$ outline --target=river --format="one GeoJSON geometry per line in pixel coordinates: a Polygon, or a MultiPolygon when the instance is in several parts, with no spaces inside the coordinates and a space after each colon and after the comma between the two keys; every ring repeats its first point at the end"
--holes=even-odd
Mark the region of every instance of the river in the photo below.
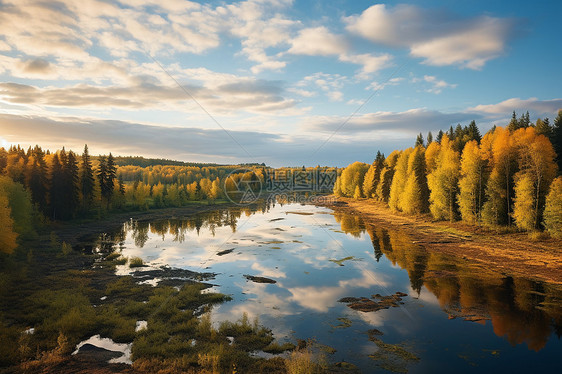
{"type": "MultiPolygon", "coordinates": [[[[275,204],[257,208],[233,207],[186,217],[178,217],[150,222],[127,221],[116,235],[120,249],[126,257],[139,256],[151,267],[166,266],[216,274],[210,282],[214,285],[212,289],[232,296],[232,300],[214,308],[211,313],[212,321],[235,320],[245,314],[272,329],[279,342],[305,340],[323,352],[328,362],[350,362],[366,373],[386,371],[420,373],[437,372],[559,372],[562,368],[562,290],[556,286],[498,274],[460,259],[445,256],[415,244],[395,228],[365,226],[360,216],[313,205],[275,204]]],[[[124,266],[117,271],[125,274],[129,270],[124,266]]]]}

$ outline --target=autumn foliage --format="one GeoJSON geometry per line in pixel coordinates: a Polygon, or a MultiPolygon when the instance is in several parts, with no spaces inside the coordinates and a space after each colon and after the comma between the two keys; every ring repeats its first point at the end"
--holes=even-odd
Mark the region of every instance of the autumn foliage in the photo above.
{"type": "Polygon", "coordinates": [[[430,213],[434,219],[455,221],[459,219],[472,224],[503,225],[513,225],[523,230],[532,231],[544,228],[554,236],[562,234],[562,179],[558,176],[557,156],[554,146],[556,140],[552,138],[557,128],[550,128],[547,121],[538,120],[536,125],[530,123],[524,115],[520,121],[515,117],[507,128],[495,127],[481,137],[474,122],[464,128],[458,126],[456,130],[451,129],[446,133],[440,132],[437,140],[425,145],[419,135],[415,147],[393,152],[385,161],[379,153],[371,166],[356,162],[343,170],[337,182],[337,191],[340,195],[357,198],[372,198],[386,202],[392,210],[412,214],[430,213]],[[364,177],[364,184],[359,182],[364,177]]]}

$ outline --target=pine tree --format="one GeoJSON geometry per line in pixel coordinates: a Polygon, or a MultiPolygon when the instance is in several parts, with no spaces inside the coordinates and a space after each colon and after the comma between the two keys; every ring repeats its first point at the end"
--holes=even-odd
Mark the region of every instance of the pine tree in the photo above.
{"type": "Polygon", "coordinates": [[[546,204],[544,214],[544,225],[547,231],[554,237],[562,239],[562,176],[560,176],[551,183],[550,190],[546,198],[546,204]]]}
{"type": "Polygon", "coordinates": [[[557,160],[559,170],[562,170],[562,110],[559,110],[556,118],[553,125],[550,139],[556,153],[558,155],[557,160]]]}
{"type": "Polygon", "coordinates": [[[441,129],[438,133],[436,140],[437,143],[441,143],[441,141],[444,135],[444,133],[441,129]]]}
{"type": "Polygon", "coordinates": [[[108,193],[108,187],[106,183],[107,181],[107,162],[105,156],[99,156],[99,162],[97,174],[97,178],[99,182],[100,190],[101,197],[102,199],[106,197],[108,193]]]}
{"type": "Polygon", "coordinates": [[[51,215],[54,220],[64,218],[65,197],[64,173],[63,168],[60,161],[58,153],[55,153],[53,157],[51,166],[50,175],[50,182],[51,180],[49,191],[50,203],[50,207],[51,215]]]}
{"type": "Polygon", "coordinates": [[[551,138],[552,128],[550,125],[549,119],[548,117],[543,120],[540,118],[538,118],[535,124],[535,127],[537,134],[547,136],[545,137],[551,138]]]}
{"type": "Polygon", "coordinates": [[[110,192],[108,200],[110,200],[112,195],[116,177],[117,177],[117,168],[114,161],[114,158],[111,153],[110,153],[107,159],[107,172],[106,177],[107,177],[106,181],[107,187],[110,192]]]}
{"type": "Polygon", "coordinates": [[[419,133],[416,139],[416,141],[414,147],[420,146],[424,146],[424,139],[422,134],[420,133],[419,133]]]}
{"type": "Polygon", "coordinates": [[[388,202],[389,200],[391,186],[393,179],[395,170],[395,166],[401,151],[394,150],[384,161],[384,166],[381,172],[379,183],[377,186],[375,193],[379,201],[388,202]]]}
{"type": "Polygon", "coordinates": [[[520,128],[521,127],[515,111],[513,111],[511,120],[510,121],[507,128],[510,132],[512,132],[520,128]]]}
{"type": "Polygon", "coordinates": [[[378,151],[375,159],[365,175],[363,185],[363,194],[366,198],[370,198],[374,197],[377,186],[380,180],[380,176],[382,169],[384,166],[384,155],[378,151]]]}
{"type": "Polygon", "coordinates": [[[481,152],[476,140],[472,140],[465,145],[462,155],[461,164],[461,177],[459,183],[459,194],[458,198],[459,210],[463,221],[474,223],[479,222],[483,202],[485,181],[485,162],[482,158],[481,152]]]}
{"type": "Polygon", "coordinates": [[[116,177],[116,168],[115,164],[114,159],[111,153],[110,153],[106,160],[105,156],[100,156],[99,162],[98,177],[101,192],[101,196],[105,199],[107,210],[109,208],[114,190],[115,181],[116,177]]]}
{"type": "Polygon", "coordinates": [[[64,188],[66,197],[65,201],[64,216],[65,220],[71,218],[78,209],[80,201],[79,170],[76,155],[70,150],[66,159],[66,164],[64,168],[64,179],[65,183],[64,188]]]}
{"type": "Polygon", "coordinates": [[[87,145],[85,145],[83,153],[81,158],[80,179],[80,189],[82,197],[82,210],[87,211],[91,206],[94,198],[95,182],[94,177],[94,173],[92,167],[87,145]]]}
{"type": "Polygon", "coordinates": [[[468,137],[467,141],[474,140],[480,143],[482,137],[480,132],[474,120],[472,120],[468,126],[466,130],[468,137]]]}
{"type": "Polygon", "coordinates": [[[433,136],[431,131],[429,131],[427,135],[427,145],[429,146],[433,141],[433,136]]]}
{"type": "Polygon", "coordinates": [[[33,203],[37,205],[41,212],[46,213],[47,209],[48,175],[47,165],[44,158],[44,154],[40,147],[36,146],[33,150],[28,163],[26,179],[26,185],[31,193],[33,203]]]}

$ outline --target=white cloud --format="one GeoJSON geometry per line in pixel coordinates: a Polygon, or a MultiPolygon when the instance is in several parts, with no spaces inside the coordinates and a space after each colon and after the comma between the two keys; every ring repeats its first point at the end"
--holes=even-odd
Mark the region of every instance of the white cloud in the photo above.
{"type": "Polygon", "coordinates": [[[220,75],[224,78],[220,82],[210,74],[210,80],[202,85],[196,84],[182,84],[183,89],[174,84],[168,85],[141,81],[135,84],[116,86],[81,84],[62,87],[40,87],[11,83],[0,83],[0,98],[9,103],[47,106],[56,107],[85,107],[105,109],[113,108],[136,109],[176,110],[191,112],[193,108],[186,106],[186,102],[191,102],[192,98],[184,92],[183,87],[203,105],[215,112],[222,113],[233,111],[246,111],[254,113],[264,112],[270,113],[291,108],[296,104],[295,100],[282,97],[282,88],[278,82],[266,81],[249,78],[240,78],[232,76],[228,79],[224,79],[228,75],[220,75]]]}
{"type": "Polygon", "coordinates": [[[365,78],[367,74],[378,71],[388,66],[393,57],[388,54],[376,55],[367,53],[361,54],[354,54],[350,52],[350,47],[348,42],[343,36],[331,33],[325,26],[304,29],[299,32],[298,36],[291,41],[292,46],[287,53],[312,56],[338,56],[339,61],[362,65],[361,77],[365,78]]]}
{"type": "Polygon", "coordinates": [[[329,91],[331,92],[327,92],[326,95],[330,100],[335,102],[338,101],[343,101],[343,93],[339,91],[329,91]]]}
{"type": "Polygon", "coordinates": [[[523,99],[517,98],[511,98],[495,104],[478,105],[467,110],[471,112],[481,112],[489,114],[497,114],[510,115],[514,111],[528,111],[537,115],[556,115],[557,112],[562,109],[562,99],[540,100],[536,98],[523,99]]]}
{"type": "Polygon", "coordinates": [[[372,90],[377,91],[381,90],[388,86],[395,86],[399,84],[400,82],[404,80],[404,78],[400,77],[395,77],[397,78],[392,78],[385,82],[380,83],[376,81],[371,82],[366,89],[368,90],[372,90]]]}
{"type": "Polygon", "coordinates": [[[332,133],[337,128],[340,135],[355,135],[364,136],[365,133],[370,133],[376,136],[385,136],[392,132],[398,137],[402,134],[405,137],[411,137],[420,132],[433,131],[437,129],[446,129],[451,125],[480,118],[479,114],[462,112],[454,113],[444,113],[437,111],[420,108],[399,112],[381,112],[369,113],[355,116],[348,121],[345,126],[340,128],[341,124],[348,119],[346,117],[334,116],[312,116],[303,120],[303,129],[306,131],[319,131],[332,133]]]}
{"type": "Polygon", "coordinates": [[[313,91],[306,90],[297,88],[288,88],[287,91],[292,92],[304,97],[313,97],[317,95],[317,93],[313,91]]]}
{"type": "Polygon", "coordinates": [[[479,69],[489,60],[500,56],[504,51],[506,42],[513,29],[513,20],[486,16],[464,19],[444,11],[428,10],[412,5],[400,5],[390,8],[383,4],[378,4],[370,7],[360,14],[344,18],[348,30],[374,42],[397,47],[408,47],[412,56],[424,58],[424,63],[440,66],[447,65],[456,65],[472,69],[479,69]]]}
{"type": "Polygon", "coordinates": [[[341,90],[349,80],[347,77],[336,74],[330,74],[319,72],[316,73],[305,77],[296,84],[297,88],[293,88],[293,92],[304,93],[304,96],[309,95],[314,96],[312,91],[300,89],[300,87],[313,87],[320,90],[332,101],[343,101],[343,94],[341,90]]]}
{"type": "Polygon", "coordinates": [[[299,32],[298,36],[291,41],[292,45],[288,52],[294,54],[314,56],[325,56],[346,54],[348,47],[346,40],[342,36],[331,33],[326,27],[322,26],[320,27],[303,29],[299,32]]]}
{"type": "Polygon", "coordinates": [[[1,40],[0,41],[0,51],[10,51],[11,49],[11,47],[5,42],[1,40]]]}
{"type": "Polygon", "coordinates": [[[411,79],[412,83],[424,82],[430,84],[430,87],[425,90],[427,92],[437,94],[441,93],[443,89],[448,88],[455,88],[458,84],[450,84],[443,80],[441,80],[434,76],[428,75],[424,75],[423,79],[415,77],[411,79]]]}

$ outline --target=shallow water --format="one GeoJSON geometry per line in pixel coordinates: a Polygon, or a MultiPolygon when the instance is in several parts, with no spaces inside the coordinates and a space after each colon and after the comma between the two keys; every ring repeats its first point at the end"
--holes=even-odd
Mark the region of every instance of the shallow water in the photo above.
{"type": "Polygon", "coordinates": [[[318,344],[334,348],[336,353],[325,353],[330,362],[346,361],[357,365],[363,372],[394,371],[425,372],[489,372],[559,371],[562,367],[562,291],[558,287],[521,278],[514,279],[462,261],[434,253],[428,248],[418,246],[400,232],[380,227],[366,227],[359,216],[335,212],[328,208],[293,204],[264,207],[257,211],[235,208],[200,214],[187,219],[177,218],[146,223],[127,222],[116,237],[124,256],[138,256],[151,266],[167,265],[199,272],[212,272],[217,274],[212,281],[215,290],[232,296],[233,300],[214,308],[212,314],[213,321],[236,320],[246,312],[250,318],[258,317],[261,324],[271,328],[279,342],[313,338],[318,344]],[[375,294],[389,297],[397,292],[408,294],[387,309],[365,312],[353,309],[339,300],[344,297],[369,298],[375,294]],[[245,275],[265,278],[275,282],[263,283],[250,280],[245,275]],[[372,329],[378,329],[383,335],[367,334],[372,329]]]}

